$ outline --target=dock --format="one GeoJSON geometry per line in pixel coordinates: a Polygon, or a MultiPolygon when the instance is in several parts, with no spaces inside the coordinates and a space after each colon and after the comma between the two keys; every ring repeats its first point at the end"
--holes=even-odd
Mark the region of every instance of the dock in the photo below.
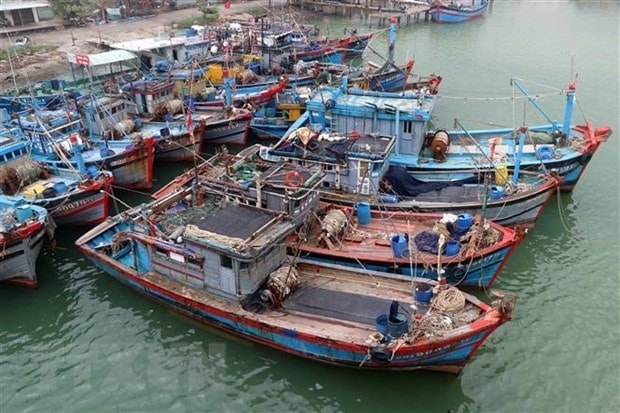
{"type": "Polygon", "coordinates": [[[395,18],[400,25],[407,25],[421,21],[429,21],[432,6],[428,3],[423,1],[407,0],[289,0],[289,4],[302,10],[310,10],[317,13],[335,15],[349,18],[355,15],[359,15],[370,24],[374,22],[381,26],[385,26],[389,23],[390,19],[395,18]]]}

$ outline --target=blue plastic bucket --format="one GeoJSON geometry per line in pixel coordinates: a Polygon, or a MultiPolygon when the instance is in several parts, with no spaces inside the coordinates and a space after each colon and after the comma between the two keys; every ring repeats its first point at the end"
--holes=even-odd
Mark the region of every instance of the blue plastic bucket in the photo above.
{"type": "Polygon", "coordinates": [[[445,250],[445,255],[449,256],[453,256],[458,254],[460,249],[460,245],[458,241],[452,240],[451,240],[446,243],[445,250]]]}
{"type": "Polygon", "coordinates": [[[32,218],[33,216],[33,212],[32,208],[28,205],[21,205],[16,207],[16,211],[17,219],[19,222],[23,222],[28,220],[32,218]]]}
{"type": "Polygon", "coordinates": [[[490,189],[490,199],[494,200],[501,199],[504,195],[504,188],[500,186],[491,186],[490,189]]]}
{"type": "Polygon", "coordinates": [[[63,182],[58,182],[54,184],[54,188],[58,194],[63,194],[63,193],[67,192],[68,188],[66,184],[63,182]]]}
{"type": "Polygon", "coordinates": [[[463,214],[458,215],[456,223],[456,232],[459,234],[463,234],[467,232],[470,228],[471,227],[473,222],[473,218],[471,214],[467,213],[463,213],[463,214]]]}
{"type": "Polygon", "coordinates": [[[370,224],[371,220],[371,215],[370,204],[367,202],[358,202],[356,205],[357,210],[358,224],[361,225],[366,225],[370,224]]]}
{"type": "Polygon", "coordinates": [[[427,284],[420,284],[416,287],[415,294],[415,301],[418,303],[430,303],[431,300],[433,296],[433,293],[432,286],[427,284]]]}
{"type": "Polygon", "coordinates": [[[98,172],[98,168],[96,166],[92,165],[88,167],[87,172],[90,177],[92,177],[96,176],[98,172]]]}
{"type": "Polygon", "coordinates": [[[395,258],[405,258],[409,255],[407,253],[408,245],[408,241],[406,237],[402,235],[394,235],[391,240],[392,250],[393,248],[393,253],[395,258]]]}
{"type": "Polygon", "coordinates": [[[539,147],[536,151],[538,158],[542,160],[550,159],[554,155],[554,151],[552,147],[546,146],[541,146],[543,147],[539,147]]]}
{"type": "Polygon", "coordinates": [[[388,315],[386,314],[380,314],[376,319],[376,331],[384,335],[384,336],[387,335],[388,323],[388,315]]]}
{"type": "Polygon", "coordinates": [[[403,313],[397,313],[397,314],[394,320],[387,316],[387,335],[395,338],[399,338],[404,334],[408,332],[409,328],[408,317],[403,313]]]}

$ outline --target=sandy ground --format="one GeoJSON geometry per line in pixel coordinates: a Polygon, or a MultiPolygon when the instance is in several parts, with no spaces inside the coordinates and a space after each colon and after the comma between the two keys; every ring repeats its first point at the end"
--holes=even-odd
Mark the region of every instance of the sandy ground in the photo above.
{"type": "MultiPolygon", "coordinates": [[[[66,53],[87,54],[102,52],[94,45],[101,41],[107,44],[153,36],[168,32],[172,29],[171,22],[178,21],[194,16],[200,17],[200,11],[193,7],[171,11],[163,11],[151,17],[135,21],[115,22],[79,28],[56,30],[28,34],[30,41],[35,44],[59,46],[54,52],[42,52],[8,60],[0,61],[0,89],[9,89],[15,85],[11,73],[15,73],[15,80],[19,86],[29,83],[33,83],[54,78],[60,74],[68,72],[69,68],[66,57],[66,53]]],[[[225,21],[234,18],[243,18],[246,11],[263,7],[267,13],[268,0],[251,0],[249,1],[233,1],[231,7],[227,9],[221,4],[213,5],[219,9],[220,20],[225,21]]],[[[287,2],[284,0],[271,0],[272,5],[281,6],[287,2]]],[[[0,47],[7,47],[7,39],[0,43],[0,47]]]]}

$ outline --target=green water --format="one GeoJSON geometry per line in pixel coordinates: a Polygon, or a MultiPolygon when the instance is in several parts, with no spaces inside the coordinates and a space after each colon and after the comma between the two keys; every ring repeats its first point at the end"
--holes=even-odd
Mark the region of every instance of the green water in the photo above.
{"type": "MultiPolygon", "coordinates": [[[[540,103],[553,118],[562,120],[564,97],[547,93],[566,87],[573,72],[578,72],[577,104],[573,120],[612,125],[615,133],[596,155],[573,193],[554,197],[535,228],[510,259],[495,287],[519,294],[514,320],[495,332],[460,376],[420,372],[405,373],[363,372],[312,363],[223,335],[175,314],[135,293],[97,270],[72,247],[82,230],[60,230],[58,250],[44,252],[39,260],[40,288],[34,292],[0,286],[0,412],[192,411],[239,412],[259,411],[444,412],[451,408],[461,412],[616,412],[620,410],[620,285],[619,82],[620,14],[618,1],[495,1],[485,18],[453,26],[422,23],[399,30],[396,54],[399,60],[416,55],[416,74],[440,73],[444,78],[433,123],[452,128],[452,119],[459,116],[468,127],[544,122],[535,111],[504,99],[512,95],[509,78],[520,77],[529,92],[541,95],[540,103]]],[[[336,37],[344,27],[359,26],[360,21],[329,18],[330,30],[336,37]]],[[[156,184],[161,185],[183,166],[158,167],[156,184]]],[[[118,193],[127,203],[143,202],[147,197],[118,193]]]]}

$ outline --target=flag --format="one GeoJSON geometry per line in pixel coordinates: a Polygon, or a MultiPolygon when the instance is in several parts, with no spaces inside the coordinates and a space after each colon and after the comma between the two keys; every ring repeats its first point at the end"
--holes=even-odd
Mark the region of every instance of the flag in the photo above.
{"type": "Polygon", "coordinates": [[[227,0],[224,5],[224,6],[226,9],[230,9],[231,5],[231,1],[229,0],[227,0]]]}

